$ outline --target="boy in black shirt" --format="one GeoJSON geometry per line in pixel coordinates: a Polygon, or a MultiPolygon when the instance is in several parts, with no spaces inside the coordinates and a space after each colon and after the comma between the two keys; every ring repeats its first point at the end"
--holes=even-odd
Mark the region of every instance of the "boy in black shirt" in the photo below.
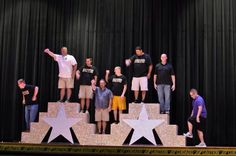
{"type": "Polygon", "coordinates": [[[152,63],[150,56],[142,51],[141,47],[136,47],[136,54],[131,57],[131,58],[126,60],[126,66],[128,66],[132,63],[134,66],[132,83],[132,87],[131,88],[134,92],[135,99],[135,103],[138,103],[138,101],[139,87],[141,87],[142,95],[142,100],[141,104],[143,104],[145,99],[146,93],[147,90],[148,92],[148,79],[150,78],[153,66],[152,63]]]}
{"type": "Polygon", "coordinates": [[[97,77],[98,73],[96,67],[95,68],[92,64],[92,58],[87,57],[86,60],[85,65],[80,68],[76,72],[76,78],[80,80],[80,84],[79,97],[81,106],[80,107],[80,112],[84,112],[85,100],[86,98],[86,113],[88,113],[90,103],[90,99],[94,98],[93,97],[93,93],[91,85],[91,80],[95,80],[96,83],[97,81],[97,77]]]}
{"type": "Polygon", "coordinates": [[[38,109],[37,97],[38,91],[38,87],[36,86],[31,85],[27,85],[23,79],[19,79],[18,82],[18,86],[21,90],[23,99],[22,104],[24,104],[25,108],[25,117],[26,127],[26,131],[29,131],[30,129],[30,123],[35,121],[36,117],[37,117],[38,109]]]}
{"type": "Polygon", "coordinates": [[[167,62],[167,56],[166,54],[162,54],[161,57],[161,63],[157,64],[155,67],[154,82],[154,86],[157,91],[160,104],[160,110],[162,114],[164,113],[169,114],[170,108],[171,90],[174,91],[175,89],[175,74],[173,68],[171,64],[167,62]]]}
{"type": "Polygon", "coordinates": [[[119,109],[119,117],[123,110],[126,110],[126,100],[125,95],[127,88],[127,80],[125,76],[121,74],[121,67],[118,66],[114,68],[115,75],[109,76],[110,71],[108,69],[106,72],[105,78],[108,83],[110,84],[112,93],[113,93],[113,97],[112,108],[114,116],[115,123],[117,124],[118,122],[117,112],[119,109]]]}

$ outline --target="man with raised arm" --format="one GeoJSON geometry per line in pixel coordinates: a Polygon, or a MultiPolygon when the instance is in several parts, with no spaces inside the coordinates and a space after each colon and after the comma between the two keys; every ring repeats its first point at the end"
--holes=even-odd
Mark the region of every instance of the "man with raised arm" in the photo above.
{"type": "Polygon", "coordinates": [[[112,101],[113,95],[111,91],[107,88],[106,87],[106,83],[104,79],[101,79],[99,82],[99,87],[96,87],[96,83],[95,80],[93,80],[91,81],[93,92],[94,90],[95,96],[95,121],[97,122],[98,132],[100,134],[105,134],[106,127],[109,120],[109,113],[111,110],[112,101]]]}
{"type": "Polygon", "coordinates": [[[71,55],[68,54],[68,52],[67,47],[62,47],[61,50],[61,55],[55,54],[51,51],[49,49],[45,49],[44,52],[46,53],[50,56],[58,63],[59,69],[59,74],[58,87],[60,90],[60,98],[58,102],[62,102],[64,101],[65,93],[67,90],[67,94],[66,101],[64,102],[69,102],[71,97],[72,91],[72,90],[74,87],[74,79],[77,67],[77,63],[75,58],[71,55]]]}
{"type": "Polygon", "coordinates": [[[117,66],[114,70],[115,74],[109,77],[110,70],[106,70],[105,80],[109,83],[111,90],[113,94],[113,98],[112,107],[115,123],[118,124],[118,118],[124,109],[125,111],[126,109],[126,100],[125,95],[127,88],[127,80],[125,76],[121,73],[121,67],[117,66]],[[116,112],[120,111],[119,112],[119,113],[116,112]]]}

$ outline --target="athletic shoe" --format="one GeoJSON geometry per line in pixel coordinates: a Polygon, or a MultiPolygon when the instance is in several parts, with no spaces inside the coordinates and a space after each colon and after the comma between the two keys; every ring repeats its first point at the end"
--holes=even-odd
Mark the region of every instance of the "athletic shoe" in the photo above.
{"type": "Polygon", "coordinates": [[[193,138],[193,135],[190,133],[188,132],[183,134],[184,136],[189,138],[193,138]]]}
{"type": "Polygon", "coordinates": [[[87,114],[90,112],[87,110],[84,112],[87,114]]]}
{"type": "Polygon", "coordinates": [[[143,105],[144,103],[142,100],[140,104],[143,105]]]}
{"type": "Polygon", "coordinates": [[[197,145],[194,147],[207,147],[205,143],[206,142],[202,142],[197,145]]]}
{"type": "Polygon", "coordinates": [[[68,98],[65,102],[65,103],[69,103],[70,101],[68,98]]]}
{"type": "Polygon", "coordinates": [[[170,114],[170,111],[165,111],[165,114],[170,114]]]}
{"type": "Polygon", "coordinates": [[[132,103],[138,104],[139,103],[138,100],[136,100],[132,103]]]}
{"type": "Polygon", "coordinates": [[[62,103],[63,101],[64,100],[59,100],[56,102],[62,103]]]}

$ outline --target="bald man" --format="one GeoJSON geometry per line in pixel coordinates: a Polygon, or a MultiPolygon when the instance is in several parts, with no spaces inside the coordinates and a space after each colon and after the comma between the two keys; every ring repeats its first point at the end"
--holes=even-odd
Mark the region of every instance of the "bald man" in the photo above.
{"type": "Polygon", "coordinates": [[[121,72],[121,67],[117,66],[116,68],[115,66],[114,72],[115,74],[109,77],[110,70],[106,70],[106,74],[105,79],[109,84],[111,88],[111,90],[114,96],[113,97],[112,107],[115,123],[118,124],[120,115],[120,113],[121,115],[123,110],[126,110],[126,100],[125,95],[127,88],[127,79],[121,72]],[[119,109],[119,113],[118,111],[119,109]]]}
{"type": "Polygon", "coordinates": [[[166,54],[162,54],[160,60],[161,58],[161,62],[155,66],[155,72],[153,80],[154,80],[154,86],[157,91],[158,96],[160,104],[160,113],[163,114],[169,114],[170,110],[170,104],[171,94],[171,90],[174,91],[175,89],[175,74],[173,68],[171,64],[167,62],[167,58],[168,59],[166,54]]]}

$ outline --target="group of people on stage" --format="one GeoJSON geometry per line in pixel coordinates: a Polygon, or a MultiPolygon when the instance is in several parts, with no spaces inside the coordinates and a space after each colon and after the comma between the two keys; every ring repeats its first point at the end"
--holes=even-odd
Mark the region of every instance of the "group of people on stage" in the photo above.
{"type": "MultiPolygon", "coordinates": [[[[123,110],[126,110],[126,99],[125,95],[127,90],[127,78],[122,74],[122,70],[120,66],[116,66],[114,69],[114,75],[110,75],[110,70],[106,70],[105,78],[100,80],[97,88],[98,76],[98,72],[95,66],[92,65],[92,58],[87,57],[83,66],[77,69],[77,60],[71,55],[69,55],[66,47],[61,47],[61,54],[56,54],[48,49],[45,49],[44,52],[53,58],[58,63],[59,69],[59,74],[58,87],[60,90],[60,98],[58,102],[70,102],[72,91],[74,87],[74,78],[80,81],[79,92],[78,96],[80,100],[80,112],[85,113],[89,113],[90,101],[95,94],[95,120],[97,123],[98,133],[102,134],[105,133],[106,125],[109,120],[109,113],[112,109],[114,115],[115,123],[119,123],[119,116],[123,110]],[[108,84],[109,88],[105,86],[108,84]]],[[[148,80],[151,76],[153,68],[151,57],[142,51],[141,47],[136,47],[134,55],[125,61],[126,66],[133,64],[133,75],[131,89],[134,93],[134,103],[139,103],[144,104],[147,90],[148,92],[148,80]],[[141,102],[139,100],[139,90],[141,90],[142,97],[141,102]]],[[[175,74],[172,65],[166,60],[168,59],[166,54],[162,54],[160,58],[162,61],[155,66],[153,79],[154,87],[157,91],[158,97],[160,104],[160,114],[169,114],[170,112],[171,91],[175,91],[175,74]]],[[[188,121],[189,132],[183,135],[192,138],[192,125],[196,125],[198,130],[198,134],[201,141],[200,146],[205,145],[203,137],[204,125],[206,117],[206,110],[205,103],[201,96],[198,95],[197,90],[193,89],[189,93],[193,100],[193,111],[188,121]]],[[[27,85],[23,79],[19,79],[17,84],[21,88],[23,97],[23,104],[25,104],[25,117],[27,130],[31,129],[29,124],[35,120],[38,110],[37,98],[38,88],[37,86],[27,85]]]]}

